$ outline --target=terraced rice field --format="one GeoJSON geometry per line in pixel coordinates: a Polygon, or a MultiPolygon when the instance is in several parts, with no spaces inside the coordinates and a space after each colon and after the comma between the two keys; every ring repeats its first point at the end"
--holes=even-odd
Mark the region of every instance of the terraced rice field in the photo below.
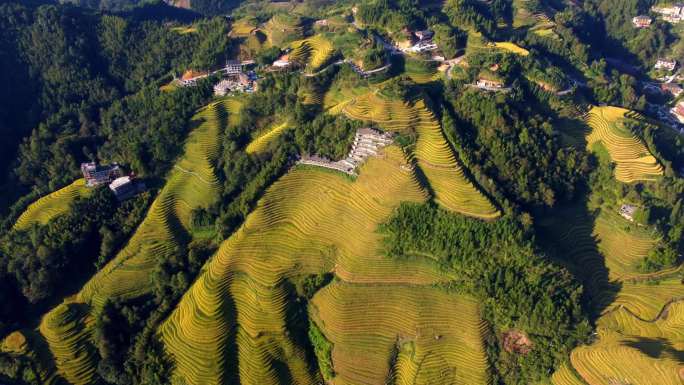
{"type": "Polygon", "coordinates": [[[625,280],[645,277],[650,275],[638,273],[637,267],[639,263],[657,243],[657,239],[644,229],[637,226],[631,225],[616,213],[603,212],[595,219],[594,234],[598,241],[598,249],[606,258],[606,265],[609,270],[611,279],[625,280]]]}
{"type": "Polygon", "coordinates": [[[280,134],[286,130],[289,126],[288,122],[283,122],[285,123],[275,124],[260,134],[249,143],[245,150],[249,154],[253,154],[261,152],[268,148],[268,145],[274,141],[280,134]]]}
{"type": "Polygon", "coordinates": [[[285,383],[308,384],[320,383],[319,374],[308,370],[306,353],[292,338],[286,321],[289,307],[296,306],[288,300],[291,291],[285,283],[288,278],[331,271],[341,280],[358,284],[371,283],[397,286],[409,285],[428,285],[447,279],[430,261],[397,262],[384,257],[378,248],[381,237],[375,230],[401,201],[424,201],[426,196],[399,148],[389,145],[379,157],[370,158],[361,168],[358,178],[353,181],[341,175],[310,167],[295,168],[270,187],[240,229],[224,242],[159,331],[167,350],[175,359],[175,378],[191,384],[222,384],[239,375],[240,383],[263,385],[285,383]],[[235,351],[227,351],[229,346],[236,346],[235,351]]]}
{"type": "Polygon", "coordinates": [[[306,68],[308,72],[316,72],[329,62],[335,52],[332,42],[324,36],[319,34],[308,38],[291,43],[291,48],[293,49],[290,54],[290,60],[306,64],[306,68]]]}
{"type": "Polygon", "coordinates": [[[30,204],[24,212],[19,217],[14,225],[14,230],[24,230],[35,224],[44,225],[54,218],[67,212],[72,202],[80,197],[86,197],[90,195],[91,189],[85,186],[85,180],[81,178],[69,185],[45,196],[30,204]]]}
{"type": "Polygon", "coordinates": [[[405,133],[415,130],[418,137],[414,151],[415,157],[418,165],[427,178],[435,196],[435,201],[447,209],[481,219],[496,219],[500,214],[493,204],[464,176],[463,168],[451,149],[442,132],[438,121],[422,100],[411,103],[398,100],[391,100],[381,96],[377,91],[363,96],[356,98],[342,108],[342,112],[350,118],[375,123],[387,130],[405,133]]]}
{"type": "Polygon", "coordinates": [[[90,335],[89,328],[92,319],[85,314],[83,307],[75,304],[61,304],[43,317],[39,330],[48,345],[56,366],[58,375],[66,380],[69,384],[80,385],[93,384],[95,378],[97,354],[96,350],[89,342],[90,335]]]}
{"type": "Polygon", "coordinates": [[[656,159],[648,150],[641,139],[624,126],[625,115],[629,110],[616,107],[593,107],[587,115],[587,123],[593,130],[587,137],[588,147],[597,142],[602,143],[606,148],[612,160],[616,164],[615,171],[616,180],[626,183],[656,180],[658,176],[663,175],[663,169],[656,159]]]}
{"type": "Polygon", "coordinates": [[[463,296],[458,296],[430,287],[402,287],[352,284],[337,282],[326,287],[314,296],[310,310],[311,318],[324,332],[326,337],[333,345],[332,354],[335,376],[331,384],[339,385],[384,384],[489,384],[488,367],[483,341],[486,331],[485,324],[479,317],[478,303],[473,299],[463,296]],[[392,364],[394,353],[396,357],[392,364]]]}
{"type": "Polygon", "coordinates": [[[667,350],[660,352],[662,342],[655,341],[639,337],[633,337],[606,330],[600,330],[598,342],[588,346],[582,346],[574,350],[571,355],[571,361],[574,367],[584,380],[591,385],[610,385],[619,384],[642,385],[682,385],[682,379],[680,372],[682,367],[675,354],[667,350]]]}
{"type": "Polygon", "coordinates": [[[277,14],[265,23],[262,30],[266,35],[270,44],[276,46],[282,46],[285,42],[300,39],[303,35],[304,30],[298,17],[287,14],[277,14]]]}
{"type": "Polygon", "coordinates": [[[679,375],[681,352],[684,347],[684,303],[678,302],[684,299],[684,285],[678,277],[662,278],[668,274],[637,274],[634,264],[643,258],[657,240],[643,230],[630,225],[630,231],[625,231],[626,223],[613,212],[602,212],[595,218],[583,213],[582,208],[572,208],[555,214],[552,221],[543,220],[538,224],[544,238],[553,239],[558,250],[563,250],[568,267],[581,276],[599,312],[597,326],[599,333],[597,341],[590,345],[577,347],[571,355],[571,366],[561,367],[552,377],[553,385],[606,384],[681,384],[683,380],[679,375]],[[654,282],[650,280],[659,277],[660,281],[654,282]]]}
{"type": "Polygon", "coordinates": [[[563,363],[553,374],[551,377],[551,383],[554,385],[586,385],[582,378],[577,375],[572,369],[571,364],[567,363],[563,363]]]}
{"type": "Polygon", "coordinates": [[[209,207],[218,197],[218,182],[214,173],[214,163],[218,154],[220,128],[226,118],[230,103],[223,101],[214,103],[200,111],[192,120],[202,122],[188,137],[185,147],[185,153],[168,176],[166,184],[150,207],[147,215],[128,243],[117,255],[88,282],[78,295],[78,300],[97,306],[102,305],[107,298],[133,298],[145,293],[151,286],[150,273],[158,260],[166,258],[175,253],[183,243],[188,241],[190,213],[195,207],[209,207]]]}
{"type": "Polygon", "coordinates": [[[246,36],[253,32],[253,31],[257,29],[257,20],[252,18],[243,18],[233,22],[231,26],[231,34],[237,36],[246,36]]]}
{"type": "Polygon", "coordinates": [[[226,120],[227,110],[234,106],[229,99],[209,105],[200,111],[192,118],[200,124],[189,136],[186,142],[184,155],[169,174],[166,184],[152,204],[145,218],[129,241],[116,257],[95,275],[70,303],[59,305],[45,315],[39,329],[55,360],[56,372],[72,384],[90,384],[96,368],[88,329],[92,318],[91,313],[101,307],[108,298],[133,298],[147,293],[152,288],[151,275],[158,260],[169,257],[190,238],[189,229],[190,212],[197,207],[207,207],[218,199],[217,180],[213,169],[220,143],[219,135],[226,120]]]}

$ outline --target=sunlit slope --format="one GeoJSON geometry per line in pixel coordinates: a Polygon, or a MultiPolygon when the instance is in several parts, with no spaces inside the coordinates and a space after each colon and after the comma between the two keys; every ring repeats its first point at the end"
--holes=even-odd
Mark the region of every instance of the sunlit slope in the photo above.
{"type": "Polygon", "coordinates": [[[501,214],[488,199],[468,179],[464,174],[464,170],[445,138],[439,123],[433,113],[428,109],[423,100],[418,100],[411,103],[386,98],[377,92],[373,92],[356,98],[344,106],[341,110],[344,114],[351,118],[375,123],[388,130],[407,133],[411,130],[415,130],[417,137],[414,152],[420,170],[424,173],[435,196],[435,201],[446,209],[481,219],[495,219],[501,214]]]}
{"type": "Polygon", "coordinates": [[[36,223],[42,225],[46,224],[52,219],[67,212],[72,202],[79,197],[87,197],[92,190],[85,185],[85,180],[81,178],[76,180],[71,184],[47,195],[30,204],[17,220],[14,226],[15,230],[23,230],[36,223]]]}
{"type": "Polygon", "coordinates": [[[607,330],[599,330],[598,342],[591,345],[578,347],[571,353],[571,361],[575,369],[586,382],[591,385],[612,385],[619,384],[642,385],[681,385],[683,380],[679,372],[684,368],[678,358],[678,351],[665,342],[646,338],[629,336],[607,330]]]}
{"type": "Polygon", "coordinates": [[[144,294],[151,286],[151,273],[157,261],[165,259],[177,252],[189,238],[188,230],[191,211],[195,208],[207,207],[218,199],[218,182],[214,173],[214,162],[218,154],[220,127],[227,117],[226,102],[219,102],[206,107],[192,119],[200,124],[187,138],[184,155],[172,169],[163,188],[151,206],[147,215],[127,244],[117,255],[87,283],[77,297],[80,301],[99,306],[108,298],[131,298],[144,294]]]}
{"type": "Polygon", "coordinates": [[[596,218],[594,226],[594,234],[599,241],[598,246],[599,250],[605,257],[606,266],[612,279],[626,280],[648,276],[652,278],[656,274],[641,274],[638,270],[638,264],[646,257],[649,252],[657,243],[658,239],[643,228],[630,224],[616,213],[609,213],[604,211],[596,218]]]}
{"type": "Polygon", "coordinates": [[[166,349],[175,359],[175,377],[191,384],[221,384],[236,376],[235,366],[242,384],[309,384],[321,382],[319,375],[307,369],[305,351],[291,339],[295,333],[287,326],[288,312],[297,304],[292,301],[292,290],[285,282],[288,278],[333,271],[341,280],[360,283],[367,282],[390,284],[431,284],[445,279],[435,266],[425,261],[394,262],[379,251],[381,236],[375,228],[390,216],[393,209],[402,201],[424,201],[426,197],[399,148],[391,146],[384,149],[379,157],[370,158],[361,168],[358,178],[353,181],[343,175],[312,167],[297,167],[271,186],[240,229],[224,242],[160,330],[166,349]],[[226,364],[229,346],[236,346],[237,361],[226,364]]]}
{"type": "Polygon", "coordinates": [[[97,358],[97,351],[89,342],[90,334],[89,329],[90,317],[86,316],[82,307],[75,304],[61,304],[43,317],[39,330],[47,343],[54,360],[58,375],[66,380],[70,384],[79,385],[94,384],[97,358]]]}
{"type": "Polygon", "coordinates": [[[466,384],[473,385],[489,383],[487,359],[483,342],[486,331],[485,324],[479,317],[478,304],[474,299],[449,293],[433,287],[386,286],[351,284],[338,282],[326,287],[314,296],[310,310],[311,316],[333,346],[332,359],[335,375],[332,384],[338,385],[387,384],[466,384]],[[392,362],[393,354],[397,358],[392,362]]]}
{"type": "Polygon", "coordinates": [[[329,61],[335,51],[332,42],[322,35],[317,35],[291,43],[292,50],[289,56],[289,60],[299,62],[305,64],[308,71],[313,72],[317,71],[329,61]]]}
{"type": "Polygon", "coordinates": [[[675,269],[651,274],[639,273],[636,264],[644,258],[657,241],[650,233],[624,220],[615,213],[603,210],[596,216],[584,213],[582,207],[573,207],[555,214],[553,219],[540,221],[541,237],[555,241],[557,249],[562,250],[570,269],[580,276],[594,301],[595,310],[598,316],[597,326],[599,333],[592,344],[576,348],[572,353],[571,366],[561,367],[552,377],[553,385],[575,385],[579,383],[588,384],[681,384],[684,380],[678,377],[678,370],[682,368],[680,351],[684,348],[684,317],[684,304],[677,302],[684,298],[684,285],[676,275],[675,269]]]}
{"type": "Polygon", "coordinates": [[[279,135],[289,127],[288,122],[283,123],[275,124],[260,134],[250,142],[247,146],[245,150],[247,154],[252,154],[262,152],[267,148],[269,144],[275,140],[279,135]]]}
{"type": "Polygon", "coordinates": [[[587,123],[593,129],[587,137],[588,147],[597,142],[602,143],[606,148],[612,160],[616,164],[615,171],[616,180],[627,183],[654,180],[663,173],[662,167],[655,158],[648,150],[641,139],[636,136],[625,124],[627,119],[626,115],[630,111],[622,108],[605,106],[606,107],[593,107],[587,115],[587,123]]]}

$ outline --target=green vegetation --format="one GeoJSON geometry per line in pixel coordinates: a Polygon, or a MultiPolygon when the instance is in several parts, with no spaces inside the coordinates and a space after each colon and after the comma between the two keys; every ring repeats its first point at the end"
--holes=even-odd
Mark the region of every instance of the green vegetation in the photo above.
{"type": "Polygon", "coordinates": [[[491,224],[458,216],[428,205],[404,204],[380,230],[385,236],[384,244],[387,254],[394,258],[433,258],[459,278],[448,285],[450,289],[475,295],[483,303],[485,318],[492,323],[498,335],[510,329],[522,330],[530,336],[534,345],[529,353],[517,356],[503,349],[502,341],[498,341],[496,368],[503,381],[508,384],[525,384],[539,380],[538,375],[557,366],[562,358],[575,344],[585,341],[588,336],[589,326],[580,301],[582,291],[580,286],[573,282],[569,272],[551,263],[540,254],[528,229],[509,218],[503,218],[491,224]],[[514,367],[521,367],[521,371],[510,371],[514,367]],[[546,354],[551,348],[553,355],[546,354]]]}
{"type": "Polygon", "coordinates": [[[633,28],[630,18],[650,12],[653,1],[470,0],[252,1],[195,0],[189,1],[75,0],[68,3],[12,0],[0,4],[0,261],[0,383],[28,385],[120,385],[321,384],[618,385],[680,384],[684,278],[684,138],[653,111],[670,109],[677,98],[655,91],[667,71],[650,71],[657,57],[679,57],[683,51],[682,28],[657,17],[649,28],[633,28]],[[120,203],[106,187],[86,188],[77,167],[84,161],[116,162],[145,182],[149,190],[120,203]],[[253,91],[214,97],[211,86],[226,76],[218,71],[189,86],[178,80],[180,74],[214,72],[235,59],[258,78],[253,91]],[[362,154],[354,175],[297,161],[307,154],[342,161],[352,149],[362,154]],[[355,134],[367,127],[393,134],[393,143],[378,149],[369,137],[355,134]],[[422,30],[432,30],[435,50],[421,36],[422,30]],[[292,66],[270,66],[283,56],[292,66]],[[484,87],[481,78],[501,83],[484,87]]]}
{"type": "Polygon", "coordinates": [[[332,365],[332,357],[331,359],[332,345],[325,337],[321,331],[316,325],[315,323],[311,322],[309,328],[308,336],[313,346],[314,350],[322,376],[326,381],[330,381],[334,375],[334,371],[332,365]]]}

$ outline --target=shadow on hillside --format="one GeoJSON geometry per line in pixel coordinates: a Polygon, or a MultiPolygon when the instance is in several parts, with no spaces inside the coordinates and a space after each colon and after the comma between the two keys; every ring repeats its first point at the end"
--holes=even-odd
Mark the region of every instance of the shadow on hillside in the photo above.
{"type": "Polygon", "coordinates": [[[610,280],[604,257],[597,248],[599,243],[593,233],[597,214],[587,210],[586,198],[581,198],[576,202],[538,214],[535,222],[539,243],[543,250],[555,261],[567,268],[584,286],[584,303],[591,316],[592,320],[596,320],[605,309],[613,303],[622,286],[620,282],[610,280]]]}
{"type": "Polygon", "coordinates": [[[633,342],[627,342],[626,345],[639,350],[644,354],[652,358],[657,359],[665,357],[671,357],[680,362],[684,362],[684,350],[678,350],[667,340],[660,338],[653,338],[639,337],[637,341],[633,342]]]}

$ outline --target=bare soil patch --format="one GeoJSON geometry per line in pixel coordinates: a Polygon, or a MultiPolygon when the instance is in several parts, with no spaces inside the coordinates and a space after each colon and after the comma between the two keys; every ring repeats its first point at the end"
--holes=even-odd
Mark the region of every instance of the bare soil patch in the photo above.
{"type": "Polygon", "coordinates": [[[512,329],[503,333],[503,347],[507,352],[512,353],[526,354],[530,352],[533,346],[532,342],[527,335],[527,334],[519,330],[512,329]]]}

